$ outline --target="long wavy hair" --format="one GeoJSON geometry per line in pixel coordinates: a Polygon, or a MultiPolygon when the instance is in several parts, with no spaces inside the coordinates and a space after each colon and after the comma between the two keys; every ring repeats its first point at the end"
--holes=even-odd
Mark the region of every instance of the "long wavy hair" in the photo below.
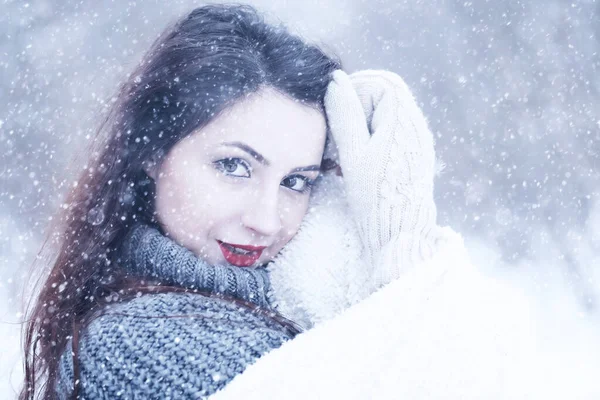
{"type": "MultiPolygon", "coordinates": [[[[50,271],[40,276],[38,296],[31,299],[24,328],[25,381],[19,399],[53,398],[59,358],[69,338],[77,334],[75,327],[97,311],[107,297],[125,299],[132,289],[140,290],[140,282],[132,282],[116,262],[118,246],[136,220],[156,225],[154,181],[145,174],[145,166],[160,154],[165,154],[181,139],[201,128],[241,98],[267,85],[307,105],[324,112],[324,96],[333,70],[342,68],[339,59],[329,55],[317,45],[309,44],[280,25],[268,24],[260,13],[249,5],[230,3],[197,8],[167,28],[151,47],[135,70],[120,87],[115,101],[103,119],[90,146],[84,170],[69,192],[47,231],[40,253],[50,251],[51,260],[38,256],[34,262],[34,272],[39,262],[50,271]]],[[[284,325],[285,318],[275,318],[284,325]]]]}

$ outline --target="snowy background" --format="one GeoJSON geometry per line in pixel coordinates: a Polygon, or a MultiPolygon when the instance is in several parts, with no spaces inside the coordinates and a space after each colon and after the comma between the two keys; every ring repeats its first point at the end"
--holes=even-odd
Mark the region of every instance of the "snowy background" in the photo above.
{"type": "MultiPolygon", "coordinates": [[[[435,186],[440,224],[452,226],[464,235],[475,259],[491,273],[525,289],[548,317],[548,324],[558,330],[566,343],[577,341],[580,326],[597,330],[600,302],[600,218],[599,186],[600,116],[600,0],[471,1],[325,0],[271,0],[250,2],[310,40],[318,41],[340,55],[348,71],[369,68],[389,69],[401,74],[413,89],[437,138],[437,151],[447,167],[435,186]]],[[[12,399],[21,379],[19,325],[24,302],[22,294],[47,224],[84,161],[78,155],[117,88],[164,26],[202,2],[186,0],[75,0],[0,0],[0,398],[12,399]]]]}

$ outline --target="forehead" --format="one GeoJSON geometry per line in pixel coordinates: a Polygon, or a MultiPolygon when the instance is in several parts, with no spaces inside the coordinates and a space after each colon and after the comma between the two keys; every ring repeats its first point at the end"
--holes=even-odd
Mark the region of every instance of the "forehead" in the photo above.
{"type": "Polygon", "coordinates": [[[326,133],[326,122],[322,112],[301,103],[270,88],[264,88],[252,94],[235,104],[213,120],[206,126],[189,137],[192,141],[208,150],[218,147],[222,142],[241,141],[252,147],[266,158],[275,162],[294,163],[318,163],[322,154],[326,133]]]}

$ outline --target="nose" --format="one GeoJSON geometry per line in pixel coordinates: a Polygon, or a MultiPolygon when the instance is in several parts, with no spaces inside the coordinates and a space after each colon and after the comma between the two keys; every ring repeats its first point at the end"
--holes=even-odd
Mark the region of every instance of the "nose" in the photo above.
{"type": "Polygon", "coordinates": [[[258,234],[264,236],[273,236],[282,229],[281,216],[279,210],[279,200],[278,196],[279,186],[275,190],[267,188],[264,190],[257,190],[251,199],[247,199],[247,207],[242,217],[242,224],[246,227],[254,231],[258,234]]]}

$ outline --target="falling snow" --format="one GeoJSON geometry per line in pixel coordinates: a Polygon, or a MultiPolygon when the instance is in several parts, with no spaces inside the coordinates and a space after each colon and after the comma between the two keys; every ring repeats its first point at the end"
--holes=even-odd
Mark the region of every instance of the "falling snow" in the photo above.
{"type": "MultiPolygon", "coordinates": [[[[435,135],[438,155],[446,166],[435,182],[439,222],[462,232],[476,262],[489,273],[499,274],[536,299],[550,326],[557,308],[571,316],[562,337],[566,345],[577,341],[577,321],[600,319],[600,140],[600,3],[596,0],[566,2],[558,0],[512,1],[440,1],[420,2],[387,0],[345,2],[308,0],[300,6],[286,3],[252,2],[267,7],[297,30],[334,48],[349,70],[372,68],[390,69],[402,75],[413,89],[435,135]]],[[[13,398],[22,378],[18,321],[22,321],[22,294],[33,289],[29,267],[35,259],[53,214],[69,209],[63,198],[85,166],[86,149],[102,116],[116,100],[114,93],[164,26],[198,4],[191,0],[171,0],[166,7],[151,0],[100,2],[93,1],[5,0],[0,7],[0,268],[0,398],[13,398]]],[[[111,213],[100,203],[87,214],[88,223],[99,226],[111,213]]],[[[124,204],[133,201],[132,188],[126,186],[118,200],[124,204]]],[[[136,141],[143,147],[149,139],[141,136],[136,141]]],[[[168,106],[171,101],[166,95],[161,101],[168,106]]],[[[142,84],[140,76],[131,81],[142,84]]],[[[65,291],[67,282],[57,288],[65,291]]],[[[186,341],[177,337],[178,346],[186,341]]]]}

